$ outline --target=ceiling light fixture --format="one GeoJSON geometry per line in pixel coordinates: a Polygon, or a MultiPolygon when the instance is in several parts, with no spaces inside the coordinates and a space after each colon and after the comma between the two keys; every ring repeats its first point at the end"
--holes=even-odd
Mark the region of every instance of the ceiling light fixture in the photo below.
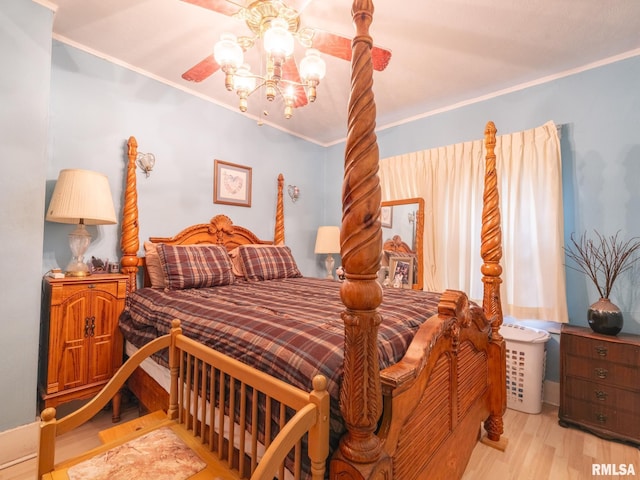
{"type": "Polygon", "coordinates": [[[239,10],[235,15],[244,21],[254,35],[238,37],[229,33],[224,33],[214,47],[214,58],[225,74],[225,86],[228,91],[235,91],[239,98],[239,109],[246,113],[248,106],[248,97],[264,86],[266,99],[271,102],[277,97],[281,97],[284,103],[284,114],[287,119],[292,116],[294,107],[300,107],[316,100],[318,83],[325,76],[326,66],[317,49],[310,48],[313,30],[305,28],[300,28],[299,13],[279,0],[257,0],[247,7],[239,10]],[[253,47],[260,39],[266,56],[266,72],[252,73],[249,65],[244,62],[244,52],[253,47]],[[293,56],[294,46],[294,38],[307,49],[304,57],[300,62],[299,69],[293,56]]]}

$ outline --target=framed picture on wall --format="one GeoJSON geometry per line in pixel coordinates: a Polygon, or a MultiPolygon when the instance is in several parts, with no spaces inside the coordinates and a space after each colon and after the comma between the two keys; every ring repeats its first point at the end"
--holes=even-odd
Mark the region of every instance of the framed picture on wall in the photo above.
{"type": "Polygon", "coordinates": [[[250,207],[251,203],[252,171],[251,167],[234,164],[215,159],[214,164],[214,203],[250,207]]]}
{"type": "Polygon", "coordinates": [[[393,206],[382,206],[381,209],[381,215],[380,213],[381,221],[381,225],[382,227],[391,228],[392,226],[393,210],[393,206]]]}
{"type": "Polygon", "coordinates": [[[390,285],[394,288],[412,289],[413,284],[414,275],[413,270],[414,258],[410,256],[392,256],[389,260],[389,275],[390,285]]]}

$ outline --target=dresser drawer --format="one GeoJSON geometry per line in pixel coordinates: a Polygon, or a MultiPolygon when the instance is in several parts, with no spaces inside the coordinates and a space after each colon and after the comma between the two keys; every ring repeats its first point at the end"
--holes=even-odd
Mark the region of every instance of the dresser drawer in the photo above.
{"type": "Polygon", "coordinates": [[[629,366],[637,369],[640,364],[640,346],[631,344],[609,342],[601,339],[568,335],[566,343],[566,354],[587,359],[610,362],[629,366]]]}
{"type": "Polygon", "coordinates": [[[637,415],[625,411],[602,405],[596,405],[589,401],[573,400],[569,400],[570,408],[564,409],[561,416],[563,420],[577,423],[587,427],[591,427],[597,430],[603,430],[616,433],[624,437],[629,437],[638,440],[640,437],[640,424],[637,415]]]}
{"type": "Polygon", "coordinates": [[[579,377],[588,380],[592,380],[604,384],[627,387],[640,392],[640,370],[637,363],[635,366],[598,359],[589,359],[567,354],[564,365],[564,375],[579,377]]]}
{"type": "Polygon", "coordinates": [[[566,377],[564,386],[565,394],[571,401],[590,402],[595,409],[602,407],[611,408],[619,412],[626,412],[636,416],[640,415],[640,392],[636,389],[635,391],[606,385],[599,383],[584,380],[572,377],[566,377]]]}

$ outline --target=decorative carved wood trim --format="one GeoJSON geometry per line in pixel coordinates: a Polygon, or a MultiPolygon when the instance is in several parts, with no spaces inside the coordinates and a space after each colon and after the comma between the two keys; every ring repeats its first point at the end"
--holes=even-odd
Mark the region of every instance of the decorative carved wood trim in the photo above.
{"type": "Polygon", "coordinates": [[[243,227],[235,225],[227,215],[217,215],[212,218],[208,224],[198,224],[187,227],[176,235],[172,237],[151,237],[150,241],[154,243],[162,243],[174,245],[215,244],[225,246],[227,250],[231,250],[239,245],[246,244],[269,244],[273,242],[261,240],[251,231],[243,227]]]}

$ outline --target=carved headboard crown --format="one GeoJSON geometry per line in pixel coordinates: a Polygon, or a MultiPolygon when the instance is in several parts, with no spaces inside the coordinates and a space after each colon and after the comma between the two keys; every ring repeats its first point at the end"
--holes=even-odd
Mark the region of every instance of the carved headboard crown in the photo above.
{"type": "Polygon", "coordinates": [[[154,243],[161,243],[173,245],[216,244],[225,246],[228,251],[233,249],[240,245],[247,244],[272,244],[273,242],[259,239],[254,233],[243,227],[235,225],[227,215],[216,215],[207,223],[193,225],[186,228],[173,237],[151,237],[149,240],[154,243]]]}

